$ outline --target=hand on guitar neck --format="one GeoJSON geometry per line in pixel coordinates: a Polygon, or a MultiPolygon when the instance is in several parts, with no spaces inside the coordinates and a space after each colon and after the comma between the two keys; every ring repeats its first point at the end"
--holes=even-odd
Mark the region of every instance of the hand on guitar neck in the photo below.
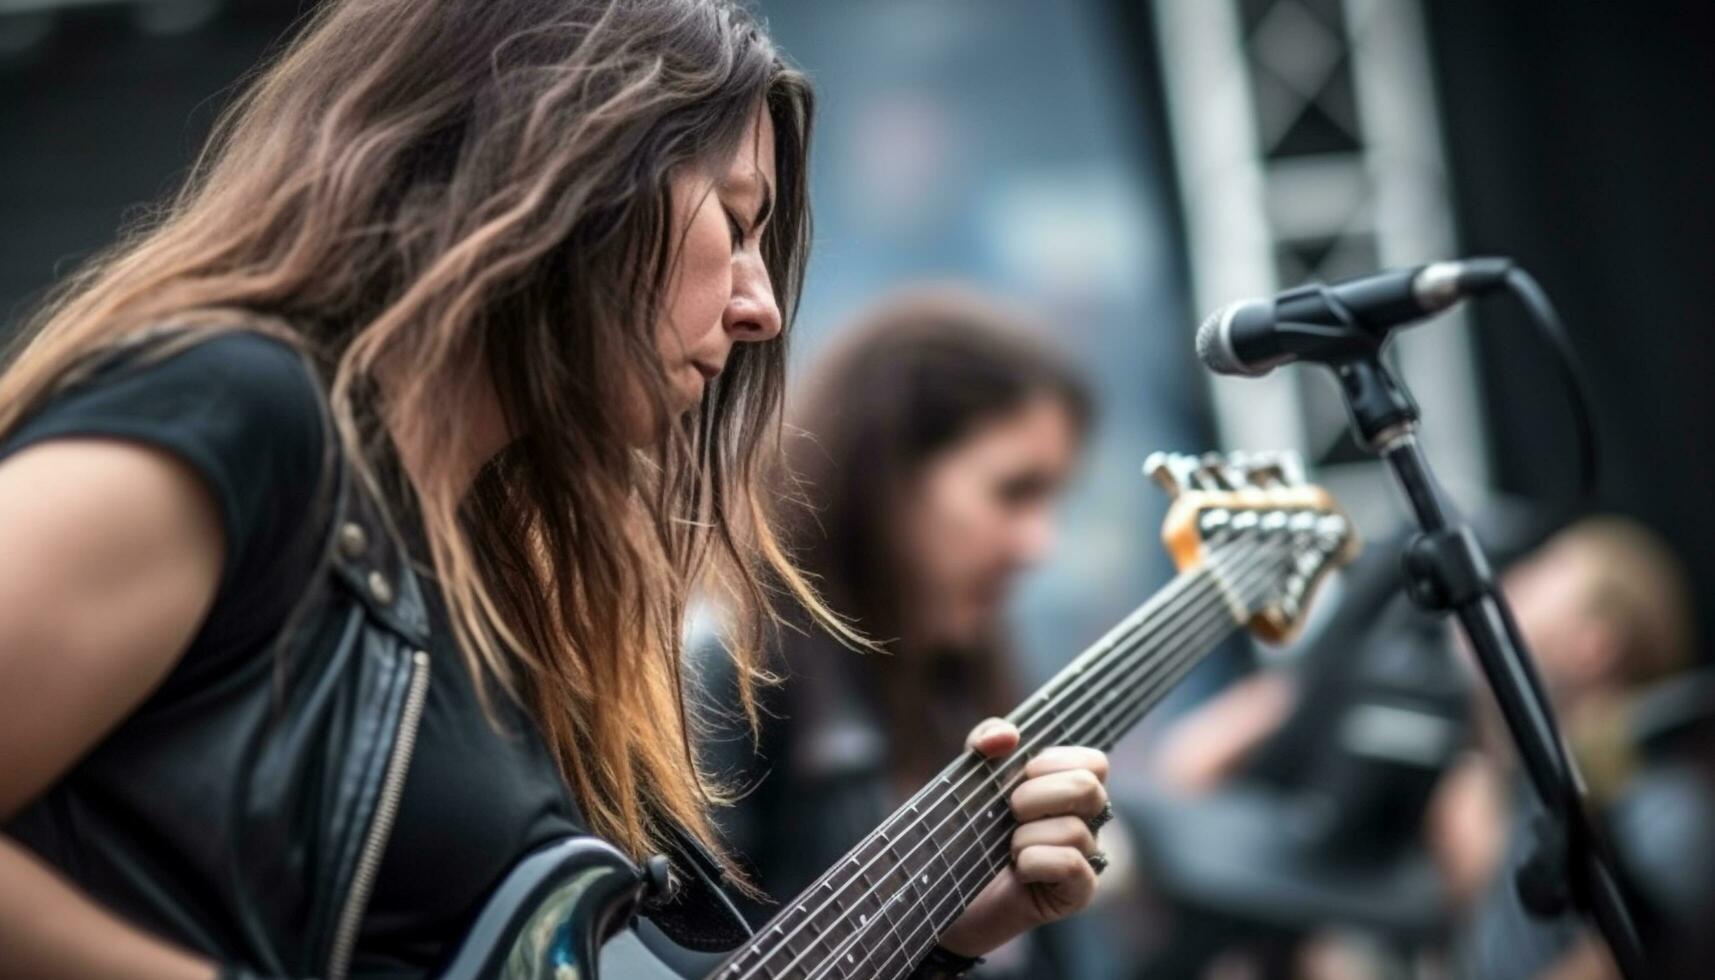
{"type": "MultiPolygon", "coordinates": [[[[1025,931],[1069,916],[1085,908],[1094,896],[1097,876],[1089,858],[1098,850],[1091,823],[1106,807],[1107,756],[1095,748],[1060,746],[1043,750],[1031,758],[1025,769],[1025,780],[1009,795],[1010,808],[1018,823],[1011,840],[1011,863],[979,892],[941,938],[940,944],[950,952],[969,957],[981,956],[1025,931]]],[[[1003,758],[1017,748],[1021,735],[1014,725],[998,718],[980,722],[967,740],[967,747],[989,758],[1003,758]]]]}

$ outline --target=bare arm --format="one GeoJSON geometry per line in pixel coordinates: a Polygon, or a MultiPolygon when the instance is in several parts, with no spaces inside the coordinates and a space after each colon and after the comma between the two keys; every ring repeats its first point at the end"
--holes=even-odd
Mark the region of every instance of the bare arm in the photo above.
{"type": "MultiPolygon", "coordinates": [[[[224,556],[223,532],[214,501],[195,473],[166,453],[125,442],[83,439],[47,442],[0,462],[0,743],[0,821],[8,818],[54,783],[159,684],[187,647],[214,598],[224,556]]],[[[102,909],[16,842],[0,835],[0,975],[50,978],[125,977],[204,980],[215,974],[213,965],[136,929],[102,909]]]]}

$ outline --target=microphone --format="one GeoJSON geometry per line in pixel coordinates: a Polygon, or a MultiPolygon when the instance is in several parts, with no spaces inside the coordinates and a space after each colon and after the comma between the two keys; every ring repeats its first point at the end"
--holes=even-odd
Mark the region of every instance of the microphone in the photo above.
{"type": "Polygon", "coordinates": [[[1394,329],[1448,309],[1465,298],[1502,285],[1513,264],[1506,258],[1474,258],[1379,272],[1328,285],[1312,284],[1289,290],[1268,299],[1241,301],[1227,306],[1210,315],[1199,328],[1196,339],[1197,358],[1214,373],[1254,377],[1265,375],[1277,366],[1298,361],[1336,363],[1356,355],[1374,354],[1394,329]]]}

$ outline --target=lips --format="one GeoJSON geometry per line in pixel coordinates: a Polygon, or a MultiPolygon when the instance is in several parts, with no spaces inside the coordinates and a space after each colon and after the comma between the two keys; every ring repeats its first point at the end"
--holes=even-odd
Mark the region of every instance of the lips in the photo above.
{"type": "Polygon", "coordinates": [[[722,372],[722,366],[711,365],[705,362],[699,361],[693,361],[692,363],[696,370],[701,374],[705,381],[712,380],[722,372]]]}

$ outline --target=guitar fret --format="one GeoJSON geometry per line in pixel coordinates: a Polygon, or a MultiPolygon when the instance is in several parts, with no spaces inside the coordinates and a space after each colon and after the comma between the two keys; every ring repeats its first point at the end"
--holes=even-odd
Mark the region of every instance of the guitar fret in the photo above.
{"type": "Polygon", "coordinates": [[[886,878],[887,866],[877,859],[885,853],[886,841],[876,834],[858,846],[847,866],[853,874],[853,886],[845,891],[849,898],[843,916],[849,925],[855,913],[855,926],[851,926],[857,962],[847,964],[855,969],[863,965],[879,943],[888,942],[897,944],[897,924],[887,910],[888,886],[886,878]]]}
{"type": "Polygon", "coordinates": [[[857,961],[851,952],[860,945],[853,940],[859,935],[859,927],[846,913],[850,901],[849,893],[840,887],[851,879],[847,874],[836,881],[830,881],[814,894],[819,901],[810,904],[822,906],[822,911],[811,918],[811,926],[822,939],[826,951],[815,959],[829,969],[838,971],[836,975],[842,978],[856,976],[850,971],[857,961]]]}
{"type": "Polygon", "coordinates": [[[878,908],[877,917],[885,922],[890,939],[895,947],[904,947],[903,936],[909,934],[910,928],[909,911],[902,897],[913,897],[909,873],[897,864],[883,842],[877,849],[879,859],[871,864],[875,879],[872,898],[878,908]],[[900,931],[903,925],[905,932],[900,931]]]}
{"type": "Polygon", "coordinates": [[[989,866],[991,875],[1003,871],[1006,863],[995,859],[992,841],[996,835],[995,828],[1003,828],[1007,833],[1001,837],[1003,841],[1007,839],[1014,824],[1010,811],[1009,793],[1002,792],[1005,786],[997,781],[992,785],[983,787],[984,793],[979,802],[983,809],[980,816],[974,822],[971,835],[973,848],[989,866]]]}
{"type": "Polygon", "coordinates": [[[777,975],[766,966],[767,953],[760,947],[754,947],[750,950],[754,955],[755,962],[747,964],[742,957],[729,969],[729,975],[736,977],[741,975],[759,978],[763,980],[776,980],[777,975]]]}
{"type": "MultiPolygon", "coordinates": [[[[773,925],[766,928],[766,932],[773,943],[777,955],[784,954],[788,962],[797,959],[809,946],[805,939],[812,938],[812,934],[806,931],[794,929],[797,924],[788,920],[782,922],[778,916],[773,925]]],[[[787,973],[781,972],[776,976],[785,977],[787,973]]]]}
{"type": "MultiPolygon", "coordinates": [[[[807,965],[821,964],[819,976],[846,980],[850,975],[846,969],[848,965],[839,954],[840,938],[833,929],[811,921],[805,933],[813,937],[810,945],[816,955],[807,959],[807,965]]],[[[793,920],[795,925],[810,918],[806,905],[799,905],[796,910],[798,916],[793,920]]]]}

